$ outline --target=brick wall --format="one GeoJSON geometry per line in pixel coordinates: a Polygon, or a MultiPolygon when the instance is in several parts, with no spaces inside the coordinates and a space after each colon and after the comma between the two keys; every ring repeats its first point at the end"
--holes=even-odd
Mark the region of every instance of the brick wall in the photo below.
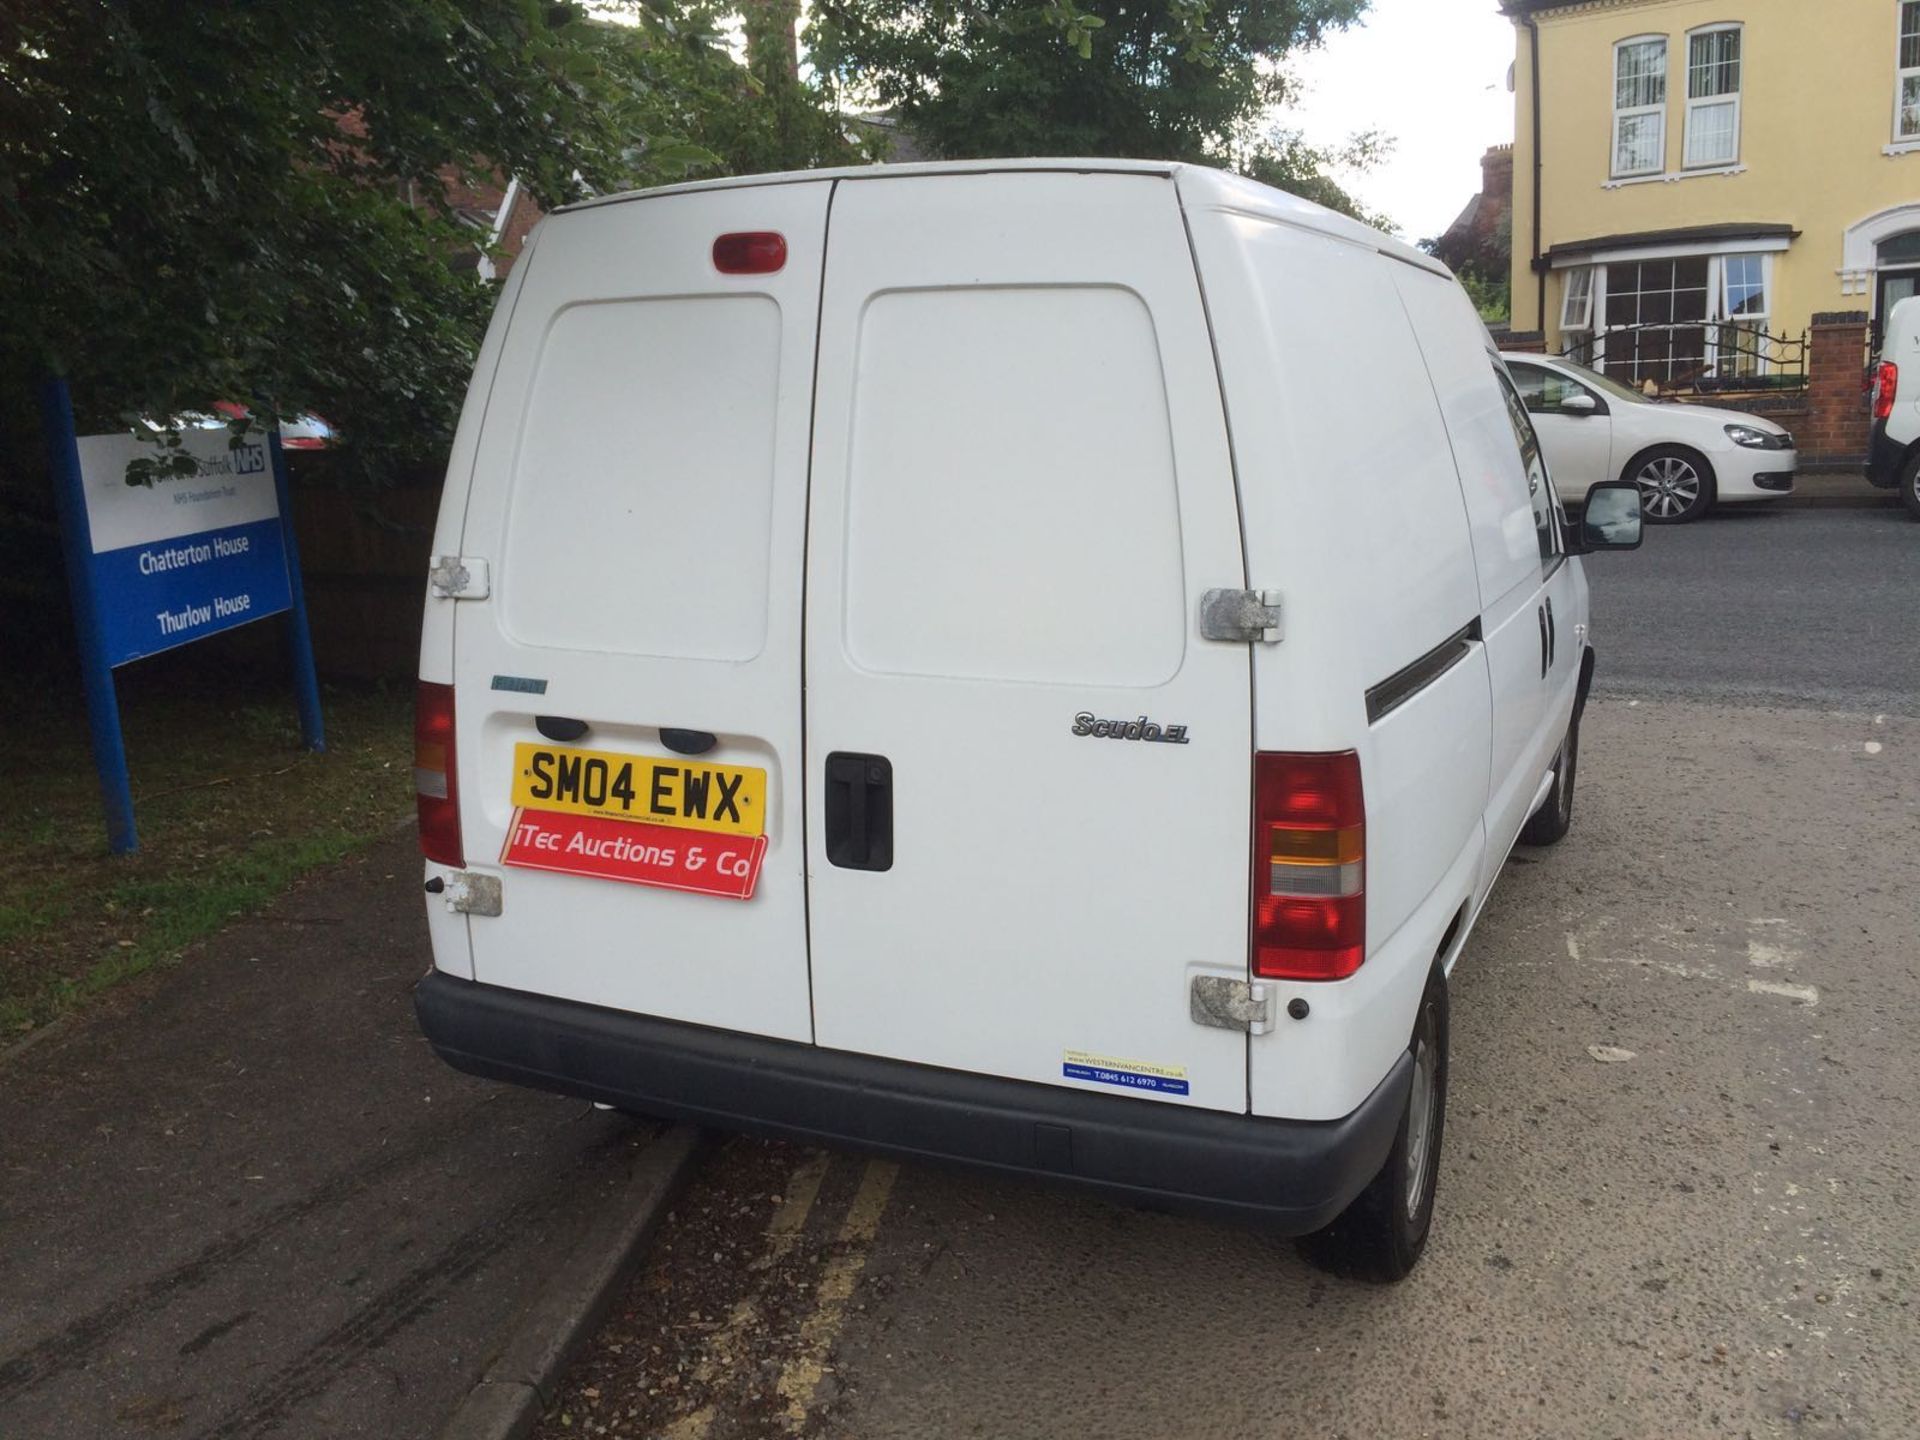
{"type": "Polygon", "coordinates": [[[1868,317],[1864,311],[1818,313],[1812,318],[1807,415],[1795,431],[1803,468],[1842,468],[1862,464],[1868,451],[1870,424],[1869,401],[1862,384],[1865,371],[1868,317]]]}

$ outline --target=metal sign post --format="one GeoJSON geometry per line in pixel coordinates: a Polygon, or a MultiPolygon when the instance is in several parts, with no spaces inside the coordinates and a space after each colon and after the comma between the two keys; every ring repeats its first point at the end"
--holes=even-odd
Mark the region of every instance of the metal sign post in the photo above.
{"type": "Polygon", "coordinates": [[[41,394],[43,424],[53,473],[70,590],[78,639],[91,743],[107,819],[109,847],[114,854],[130,853],[138,849],[130,786],[111,664],[107,661],[94,589],[89,574],[92,546],[82,483],[78,444],[68,388],[64,380],[50,379],[43,384],[41,394]]]}
{"type": "Polygon", "coordinates": [[[304,592],[284,450],[277,426],[268,439],[280,521],[283,553],[289,591],[288,634],[304,748],[317,752],[325,751],[324,730],[319,691],[304,592]]]}
{"type": "Polygon", "coordinates": [[[92,738],[114,854],[137,849],[131,794],[112,671],[122,664],[285,612],[304,747],[324,750],[323,721],[294,530],[286,465],[277,431],[233,439],[226,427],[185,432],[182,448],[194,463],[194,474],[143,486],[126,484],[127,464],[151,452],[130,434],[78,437],[67,386],[56,378],[42,387],[42,409],[55,483],[92,738]]]}

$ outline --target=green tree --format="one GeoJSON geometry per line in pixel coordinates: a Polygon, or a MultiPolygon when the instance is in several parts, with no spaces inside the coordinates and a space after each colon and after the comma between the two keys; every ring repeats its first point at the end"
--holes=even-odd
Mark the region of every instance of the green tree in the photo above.
{"type": "Polygon", "coordinates": [[[737,5],[701,0],[650,0],[638,9],[639,28],[604,26],[599,40],[613,68],[633,71],[643,78],[648,133],[673,134],[704,149],[709,157],[690,166],[689,175],[747,174],[861,163],[872,158],[868,145],[852,137],[815,80],[802,75],[797,60],[797,6],[789,0],[743,0],[737,5]],[[736,17],[746,45],[745,64],[734,53],[726,32],[736,17]]]}
{"type": "Polygon", "coordinates": [[[923,149],[948,158],[1006,155],[1104,155],[1181,160],[1233,167],[1357,214],[1358,207],[1325,173],[1332,164],[1374,153],[1378,142],[1363,137],[1358,156],[1317,150],[1284,129],[1269,131],[1264,118],[1287,97],[1283,58],[1359,18],[1368,0],[1091,0],[817,0],[808,34],[810,57],[832,94],[890,109],[923,149]]]}
{"type": "Polygon", "coordinates": [[[313,409],[345,429],[350,469],[376,477],[439,456],[452,429],[493,294],[471,267],[450,263],[477,243],[448,205],[450,179],[513,173],[545,207],[725,164],[686,136],[752,126],[715,115],[752,107],[745,71],[719,43],[711,11],[648,8],[637,27],[603,24],[570,0],[0,0],[0,406],[16,425],[41,375],[67,377],[84,427],[96,428],[238,400],[281,417],[313,409]]]}

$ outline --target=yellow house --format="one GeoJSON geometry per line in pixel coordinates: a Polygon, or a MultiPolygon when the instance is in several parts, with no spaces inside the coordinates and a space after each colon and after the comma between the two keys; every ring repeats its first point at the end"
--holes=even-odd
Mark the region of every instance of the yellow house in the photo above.
{"type": "Polygon", "coordinates": [[[1633,383],[1724,388],[1748,377],[1805,376],[1804,334],[1823,312],[1863,312],[1875,319],[1920,287],[1920,0],[1501,0],[1516,29],[1512,323],[1514,331],[1543,330],[1549,351],[1579,355],[1633,383]]]}

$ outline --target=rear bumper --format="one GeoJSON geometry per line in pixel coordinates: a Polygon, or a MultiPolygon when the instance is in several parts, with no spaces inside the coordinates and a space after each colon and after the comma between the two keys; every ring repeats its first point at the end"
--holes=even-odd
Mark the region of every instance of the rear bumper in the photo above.
{"type": "Polygon", "coordinates": [[[469,1073],[705,1125],[1048,1179],[1112,1199],[1250,1224],[1285,1234],[1307,1234],[1338,1215],[1379,1169],[1389,1151],[1404,1108],[1412,1064],[1406,1055],[1352,1114],[1332,1122],[1274,1120],[970,1074],[700,1027],[465,981],[434,970],[415,989],[416,1012],[424,1032],[444,1061],[469,1073]]]}

